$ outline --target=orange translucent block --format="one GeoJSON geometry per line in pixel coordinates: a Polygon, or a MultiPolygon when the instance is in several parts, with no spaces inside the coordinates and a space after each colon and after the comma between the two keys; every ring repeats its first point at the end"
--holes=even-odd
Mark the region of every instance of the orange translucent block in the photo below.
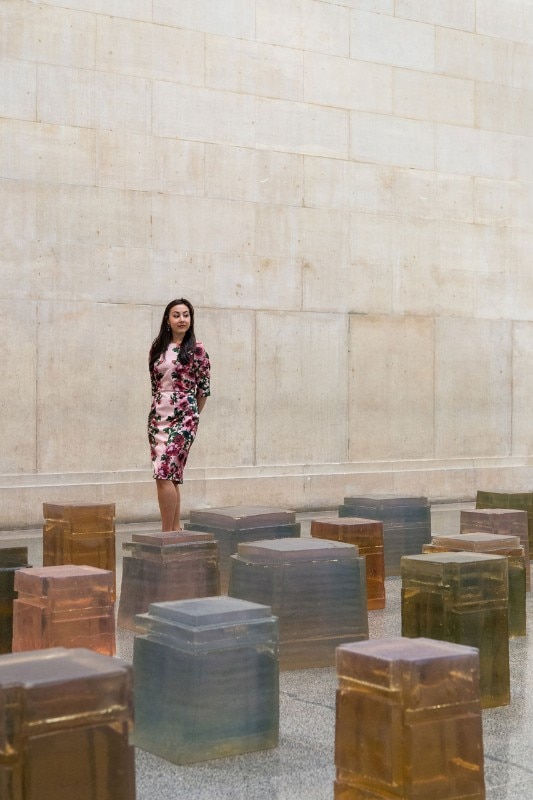
{"type": "Polygon", "coordinates": [[[357,546],[359,551],[359,555],[365,558],[366,568],[367,603],[369,610],[385,608],[385,579],[383,532],[383,522],[355,517],[345,517],[340,519],[311,520],[311,537],[343,542],[357,546]]]}
{"type": "Polygon", "coordinates": [[[113,589],[113,573],[87,566],[61,565],[60,566],[18,570],[15,576],[15,589],[19,596],[14,602],[13,639],[13,652],[59,647],[84,647],[109,656],[115,654],[115,631],[113,589]]]}
{"type": "Polygon", "coordinates": [[[400,560],[403,555],[421,554],[423,545],[431,541],[431,521],[430,506],[426,497],[398,497],[390,495],[344,497],[344,504],[339,506],[339,517],[358,517],[381,521],[383,525],[385,576],[400,576],[400,560]]]}
{"type": "Polygon", "coordinates": [[[185,529],[213,533],[219,548],[219,560],[221,591],[225,593],[228,589],[230,568],[230,556],[237,552],[239,544],[257,540],[267,540],[300,536],[300,524],[296,522],[295,512],[275,507],[263,506],[233,506],[229,507],[195,510],[191,511],[189,522],[185,524],[185,529]]]}
{"type": "Polygon", "coordinates": [[[533,492],[512,493],[479,491],[478,489],[476,499],[476,509],[482,509],[486,508],[495,509],[505,509],[526,511],[528,522],[528,535],[529,553],[533,553],[533,492]]]}
{"type": "Polygon", "coordinates": [[[413,638],[420,636],[477,647],[480,655],[480,682],[482,707],[504,706],[510,702],[508,598],[508,561],[506,557],[482,553],[445,552],[402,557],[402,635],[413,638]]]}
{"type": "Polygon", "coordinates": [[[509,634],[511,638],[527,635],[526,622],[526,576],[524,550],[520,543],[518,536],[509,536],[486,533],[469,533],[461,535],[433,537],[431,545],[424,545],[424,553],[461,551],[490,553],[507,557],[508,561],[509,619],[509,634]]]}
{"type": "Polygon", "coordinates": [[[331,666],[335,663],[335,647],[344,643],[368,638],[368,622],[365,562],[354,545],[337,542],[305,538],[253,542],[239,545],[238,554],[231,557],[231,570],[229,594],[234,597],[270,606],[274,615],[279,618],[280,669],[296,669],[331,666]]]}
{"type": "Polygon", "coordinates": [[[86,565],[112,571],[115,575],[115,505],[111,503],[43,503],[44,524],[43,529],[43,566],[49,566],[68,564],[86,565]]]}
{"type": "Polygon", "coordinates": [[[13,612],[13,603],[16,596],[14,585],[14,579],[15,573],[18,569],[28,567],[28,552],[27,547],[11,547],[7,548],[0,548],[0,654],[12,652],[13,612]]]}
{"type": "Polygon", "coordinates": [[[223,596],[152,604],[142,623],[147,634],[135,637],[133,661],[135,676],[135,719],[134,744],[175,764],[183,764],[276,747],[279,735],[279,674],[277,652],[277,622],[268,607],[223,596]]]}
{"type": "Polygon", "coordinates": [[[133,534],[131,543],[124,543],[122,582],[118,615],[119,626],[135,631],[141,630],[135,616],[147,612],[151,603],[214,596],[220,594],[220,585],[218,563],[218,547],[212,534],[186,531],[161,533],[133,534]]]}
{"type": "Polygon", "coordinates": [[[526,573],[526,591],[530,592],[530,561],[527,511],[521,510],[486,508],[460,510],[460,533],[487,533],[501,535],[513,535],[519,537],[524,550],[526,573]]]}
{"type": "Polygon", "coordinates": [[[423,638],[411,639],[397,638],[362,642],[340,646],[337,651],[338,688],[336,706],[335,751],[336,776],[334,800],[481,800],[485,799],[482,728],[479,681],[479,655],[474,648],[423,638]]]}
{"type": "Polygon", "coordinates": [[[18,653],[0,657],[0,797],[4,800],[135,800],[134,752],[127,739],[132,723],[132,671],[130,666],[118,660],[83,649],[52,648],[48,650],[18,653]]]}

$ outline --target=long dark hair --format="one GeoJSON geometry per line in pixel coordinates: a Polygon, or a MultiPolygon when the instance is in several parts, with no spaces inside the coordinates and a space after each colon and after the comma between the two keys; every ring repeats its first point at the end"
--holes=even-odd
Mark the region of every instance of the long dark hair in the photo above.
{"type": "Polygon", "coordinates": [[[191,303],[185,298],[181,298],[170,301],[164,311],[159,332],[157,336],[152,343],[149,355],[149,366],[151,370],[158,359],[167,349],[172,341],[172,333],[169,324],[169,315],[172,308],[177,305],[184,305],[188,308],[190,316],[190,325],[183,338],[178,355],[179,361],[183,364],[188,363],[192,356],[196,343],[196,339],[194,331],[194,309],[191,303]]]}

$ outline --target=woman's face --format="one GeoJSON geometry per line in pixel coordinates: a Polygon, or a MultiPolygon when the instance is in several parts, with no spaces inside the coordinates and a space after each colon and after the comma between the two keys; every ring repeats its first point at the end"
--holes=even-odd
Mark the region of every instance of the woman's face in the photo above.
{"type": "Polygon", "coordinates": [[[168,320],[174,340],[181,340],[189,328],[191,323],[190,313],[188,307],[183,304],[179,304],[172,307],[169,313],[168,320]]]}

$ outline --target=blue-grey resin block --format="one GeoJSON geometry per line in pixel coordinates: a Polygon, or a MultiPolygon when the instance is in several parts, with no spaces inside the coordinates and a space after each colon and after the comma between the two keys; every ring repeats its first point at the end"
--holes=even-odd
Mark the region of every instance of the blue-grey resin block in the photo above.
{"type": "Polygon", "coordinates": [[[206,532],[212,533],[219,548],[219,560],[221,592],[226,593],[228,588],[230,568],[230,556],[238,551],[238,544],[258,540],[267,540],[300,536],[301,524],[296,522],[296,512],[275,507],[259,506],[232,506],[228,507],[194,510],[190,512],[190,521],[184,525],[186,530],[206,532]]]}
{"type": "Polygon", "coordinates": [[[184,764],[278,746],[279,732],[279,683],[277,622],[269,607],[223,596],[152,604],[147,614],[141,615],[140,621],[147,634],[135,637],[134,650],[135,708],[134,744],[175,764],[184,764]]]}
{"type": "Polygon", "coordinates": [[[402,556],[421,554],[423,545],[431,542],[431,522],[430,505],[426,497],[398,497],[390,495],[344,497],[344,502],[338,509],[340,517],[359,517],[381,521],[383,525],[385,569],[385,576],[397,576],[401,574],[400,560],[402,556]]]}
{"type": "Polygon", "coordinates": [[[280,665],[282,669],[294,669],[329,666],[335,664],[335,650],[340,644],[368,639],[368,622],[365,560],[358,555],[358,548],[354,545],[326,540],[305,538],[255,542],[239,545],[238,555],[232,556],[229,595],[268,605],[279,619],[280,633],[280,665]]]}

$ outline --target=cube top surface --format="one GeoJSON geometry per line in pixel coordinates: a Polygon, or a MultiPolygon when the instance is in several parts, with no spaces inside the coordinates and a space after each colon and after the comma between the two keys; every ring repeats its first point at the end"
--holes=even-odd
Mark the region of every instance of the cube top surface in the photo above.
{"type": "Polygon", "coordinates": [[[238,556],[246,560],[264,564],[283,562],[329,560],[343,558],[358,558],[358,549],[355,545],[322,539],[308,538],[283,538],[274,540],[264,540],[238,544],[238,556]]]}
{"type": "Polygon", "coordinates": [[[106,656],[85,648],[68,648],[59,647],[8,654],[1,657],[0,662],[0,687],[6,687],[12,685],[41,686],[94,677],[124,674],[129,670],[129,665],[117,658],[106,656]]]}
{"type": "Polygon", "coordinates": [[[58,591],[86,589],[92,587],[113,590],[114,584],[114,576],[112,571],[83,565],[73,565],[67,564],[47,567],[20,569],[15,573],[15,589],[23,593],[45,595],[58,591]]]}
{"type": "Polygon", "coordinates": [[[344,503],[349,506],[352,505],[356,506],[359,505],[381,507],[412,507],[427,506],[428,502],[427,498],[422,496],[415,496],[399,497],[394,495],[385,494],[381,495],[361,496],[350,496],[344,498],[344,503]]]}
{"type": "Polygon", "coordinates": [[[432,538],[432,544],[439,546],[458,548],[467,551],[474,551],[487,552],[488,550],[515,549],[521,546],[520,539],[518,536],[510,535],[504,535],[489,533],[467,533],[450,536],[436,536],[432,538]]]}
{"type": "Polygon", "coordinates": [[[194,510],[190,512],[190,523],[218,527],[229,530],[237,530],[286,524],[294,524],[296,517],[295,512],[275,507],[261,506],[232,506],[223,508],[194,510]]]}
{"type": "Polygon", "coordinates": [[[213,534],[205,532],[180,531],[174,532],[162,532],[138,534],[132,534],[132,542],[151,545],[158,547],[163,547],[166,545],[170,545],[207,542],[213,542],[214,538],[213,534]]]}
{"type": "Polygon", "coordinates": [[[418,638],[396,637],[397,638],[369,640],[341,645],[337,650],[337,655],[371,657],[387,663],[391,663],[399,661],[417,663],[424,662],[430,659],[446,659],[459,656],[477,656],[478,652],[476,648],[422,637],[418,638]]]}
{"type": "Polygon", "coordinates": [[[156,619],[193,628],[202,628],[220,625],[232,625],[271,618],[271,607],[231,597],[221,596],[150,604],[148,615],[156,619]]]}
{"type": "Polygon", "coordinates": [[[28,566],[28,547],[2,547],[0,550],[0,569],[7,568],[28,566]]]}
{"type": "Polygon", "coordinates": [[[435,553],[404,556],[401,559],[402,565],[412,562],[419,564],[454,565],[460,566],[474,563],[506,561],[506,557],[498,555],[484,553],[456,552],[445,552],[443,553],[435,553]]]}
{"type": "Polygon", "coordinates": [[[312,520],[312,524],[316,523],[323,527],[341,528],[353,526],[354,527],[363,527],[367,528],[370,526],[379,526],[381,530],[383,524],[381,520],[374,520],[355,516],[353,517],[344,517],[312,520]]]}

